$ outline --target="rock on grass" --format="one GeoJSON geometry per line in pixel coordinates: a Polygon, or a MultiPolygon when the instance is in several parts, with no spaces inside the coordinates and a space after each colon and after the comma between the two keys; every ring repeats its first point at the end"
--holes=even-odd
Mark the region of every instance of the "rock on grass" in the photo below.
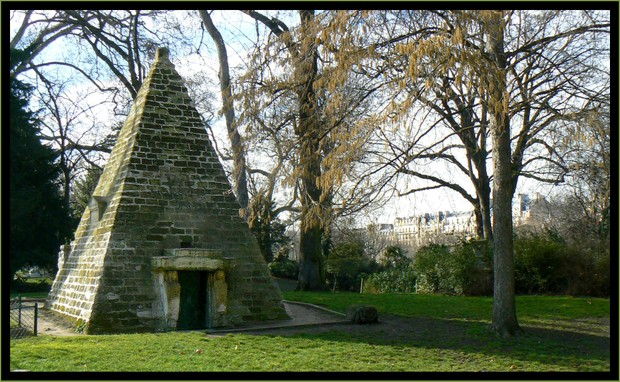
{"type": "Polygon", "coordinates": [[[347,308],[346,319],[351,321],[357,324],[363,324],[374,323],[378,322],[378,314],[377,310],[374,306],[358,305],[352,305],[347,308]]]}

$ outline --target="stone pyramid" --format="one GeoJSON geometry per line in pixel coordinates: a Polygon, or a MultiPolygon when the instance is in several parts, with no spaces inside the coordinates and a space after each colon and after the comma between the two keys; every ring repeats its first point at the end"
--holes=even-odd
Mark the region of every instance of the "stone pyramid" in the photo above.
{"type": "Polygon", "coordinates": [[[138,94],[75,234],[75,240],[61,249],[59,267],[47,304],[49,308],[73,320],[77,330],[88,334],[142,332],[234,326],[248,322],[287,318],[278,287],[272,280],[257,243],[247,225],[239,216],[239,205],[182,79],[170,61],[167,48],[160,48],[151,69],[138,94]]]}

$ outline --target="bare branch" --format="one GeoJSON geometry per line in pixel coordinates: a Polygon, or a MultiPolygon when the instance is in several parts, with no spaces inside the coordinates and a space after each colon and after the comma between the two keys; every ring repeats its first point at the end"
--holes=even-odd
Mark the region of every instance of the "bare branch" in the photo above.
{"type": "Polygon", "coordinates": [[[544,46],[550,43],[569,36],[577,35],[589,32],[593,32],[610,33],[610,23],[605,23],[601,24],[595,24],[581,27],[551,36],[545,37],[529,43],[511,52],[506,52],[506,57],[508,59],[521,53],[531,53],[536,50],[543,49],[544,46]]]}
{"type": "Polygon", "coordinates": [[[94,85],[96,86],[99,91],[103,92],[114,91],[119,90],[115,88],[104,88],[98,83],[87,73],[82,69],[70,63],[57,61],[49,61],[44,63],[38,64],[31,64],[30,67],[36,69],[47,66],[51,66],[56,65],[69,67],[77,71],[81,74],[94,85]]]}
{"type": "Polygon", "coordinates": [[[11,50],[16,49],[17,44],[19,43],[24,35],[26,30],[30,24],[29,23],[30,16],[32,15],[33,11],[34,10],[27,10],[24,16],[24,18],[20,27],[13,38],[10,43],[10,48],[11,50]]]}

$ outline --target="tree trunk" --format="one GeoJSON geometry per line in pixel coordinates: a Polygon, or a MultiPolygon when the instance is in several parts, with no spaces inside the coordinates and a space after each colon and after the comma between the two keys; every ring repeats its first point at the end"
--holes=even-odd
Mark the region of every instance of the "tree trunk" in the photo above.
{"type": "Polygon", "coordinates": [[[498,116],[498,126],[503,125],[503,128],[493,130],[493,144],[494,170],[495,178],[493,184],[493,243],[494,279],[493,329],[502,336],[515,335],[520,329],[517,321],[516,312],[513,245],[512,207],[510,152],[510,142],[509,129],[506,121],[502,121],[502,117],[498,116]]]}
{"type": "Polygon", "coordinates": [[[301,34],[298,55],[295,65],[295,77],[300,84],[297,91],[299,102],[299,121],[296,134],[300,142],[299,155],[299,160],[301,168],[301,205],[300,242],[300,269],[297,290],[323,290],[325,286],[324,261],[322,242],[323,230],[320,217],[320,208],[322,191],[318,183],[321,173],[320,128],[317,114],[318,110],[317,96],[313,87],[318,72],[315,38],[307,32],[314,20],[314,10],[301,10],[301,34]]]}
{"type": "Polygon", "coordinates": [[[487,176],[487,181],[482,188],[484,189],[478,197],[479,199],[480,210],[482,221],[483,238],[488,241],[492,241],[493,239],[492,223],[491,218],[490,198],[491,190],[487,176]]]}
{"type": "Polygon", "coordinates": [[[482,238],[484,237],[483,226],[483,220],[479,201],[474,207],[474,214],[476,226],[476,235],[478,239],[482,238]]]}
{"type": "Polygon", "coordinates": [[[245,158],[245,153],[235,121],[234,105],[230,83],[229,67],[226,48],[222,36],[213,23],[208,12],[200,9],[199,13],[208,32],[217,46],[218,56],[220,68],[219,74],[221,95],[223,104],[222,110],[225,117],[228,135],[231,145],[233,156],[233,175],[232,173],[235,194],[241,207],[240,214],[245,219],[249,200],[247,185],[247,180],[245,158]]]}
{"type": "Polygon", "coordinates": [[[71,170],[65,166],[66,165],[61,164],[61,171],[63,175],[63,203],[66,210],[69,215],[71,215],[71,170]]]}
{"type": "Polygon", "coordinates": [[[295,134],[299,143],[298,151],[301,207],[300,236],[300,251],[299,256],[300,266],[297,290],[325,290],[324,258],[322,245],[323,227],[321,220],[321,196],[323,192],[318,182],[321,176],[321,156],[320,143],[321,131],[318,116],[318,102],[316,93],[313,87],[318,73],[316,38],[316,33],[313,29],[314,17],[314,10],[299,10],[301,20],[298,41],[294,43],[286,26],[279,20],[267,17],[253,10],[248,10],[243,12],[267,26],[273,33],[282,39],[293,60],[294,79],[297,85],[296,91],[298,102],[298,122],[295,127],[295,134]]]}
{"type": "Polygon", "coordinates": [[[502,11],[491,11],[487,21],[487,50],[492,60],[493,70],[488,74],[490,79],[488,88],[490,107],[490,124],[492,136],[492,151],[494,170],[493,193],[493,248],[494,270],[494,292],[492,326],[495,332],[504,337],[514,335],[521,331],[517,320],[516,311],[513,248],[512,203],[513,188],[510,131],[510,124],[507,107],[506,72],[506,59],[504,48],[502,11]]]}
{"type": "MultiPolygon", "coordinates": [[[[321,241],[322,235],[320,228],[315,225],[311,228],[307,227],[300,231],[300,258],[298,282],[296,290],[300,291],[325,290],[324,274],[323,270],[324,266],[321,241]]],[[[302,212],[302,220],[304,215],[302,212]]]]}
{"type": "Polygon", "coordinates": [[[477,183],[476,191],[477,195],[476,203],[474,206],[474,211],[476,222],[476,233],[478,237],[488,241],[492,241],[492,225],[490,211],[490,197],[491,191],[489,178],[486,173],[481,174],[477,183]]]}
{"type": "Polygon", "coordinates": [[[321,222],[318,202],[322,191],[317,185],[316,180],[320,175],[320,158],[318,154],[318,137],[312,137],[306,136],[301,144],[300,157],[303,166],[301,180],[302,186],[301,203],[300,242],[300,269],[297,290],[323,290],[325,286],[323,243],[323,228],[321,222]]]}

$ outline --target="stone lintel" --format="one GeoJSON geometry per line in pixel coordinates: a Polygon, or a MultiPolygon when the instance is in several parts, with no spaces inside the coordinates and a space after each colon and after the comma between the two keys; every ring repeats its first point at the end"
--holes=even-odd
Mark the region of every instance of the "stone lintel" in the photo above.
{"type": "Polygon", "coordinates": [[[209,249],[193,248],[175,248],[171,249],[164,249],[164,256],[173,256],[196,257],[203,257],[207,258],[218,259],[223,257],[222,251],[218,250],[209,249]]]}
{"type": "Polygon", "coordinates": [[[164,256],[160,257],[153,257],[151,260],[152,270],[204,270],[209,271],[224,270],[224,261],[220,259],[215,259],[206,257],[194,256],[164,256]]]}

